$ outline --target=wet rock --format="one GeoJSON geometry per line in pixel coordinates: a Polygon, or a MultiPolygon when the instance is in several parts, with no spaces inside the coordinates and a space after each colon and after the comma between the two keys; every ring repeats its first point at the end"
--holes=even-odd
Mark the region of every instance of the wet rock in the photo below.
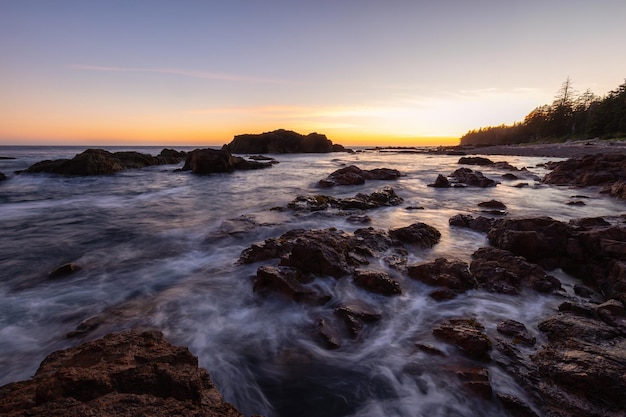
{"type": "Polygon", "coordinates": [[[322,134],[316,133],[311,133],[307,135],[303,135],[293,131],[283,129],[279,129],[274,131],[257,134],[246,134],[236,135],[228,145],[231,152],[237,154],[260,154],[267,153],[271,154],[310,153],[329,153],[334,151],[332,141],[322,134]]]}
{"type": "Polygon", "coordinates": [[[485,233],[489,231],[496,221],[495,219],[488,218],[483,216],[479,216],[475,218],[471,215],[459,214],[454,216],[449,219],[449,224],[452,226],[462,227],[481,232],[485,233]]]}
{"type": "Polygon", "coordinates": [[[388,206],[395,206],[401,204],[404,200],[396,194],[394,189],[390,187],[386,187],[369,194],[360,193],[353,197],[341,199],[330,196],[321,195],[311,196],[299,196],[294,200],[288,204],[288,208],[298,211],[320,211],[332,208],[343,210],[366,210],[388,206]]]}
{"type": "Polygon", "coordinates": [[[552,400],[547,395],[543,397],[560,406],[564,403],[572,409],[568,415],[582,416],[587,415],[607,416],[617,415],[626,408],[626,398],[623,394],[626,390],[626,339],[623,333],[600,320],[567,314],[559,314],[540,323],[538,328],[547,335],[548,343],[531,358],[544,385],[553,385],[552,400]]]}
{"type": "MultiPolygon", "coordinates": [[[[71,159],[48,160],[38,162],[32,165],[23,172],[28,173],[49,173],[70,176],[106,175],[111,174],[129,169],[136,169],[156,165],[172,163],[172,159],[163,157],[154,157],[150,155],[136,152],[118,152],[114,153],[101,149],[88,149],[71,159]]],[[[179,163],[179,159],[174,163],[179,163]]]]}
{"type": "Polygon", "coordinates": [[[368,215],[364,215],[354,214],[356,215],[351,215],[346,218],[346,222],[347,221],[351,223],[362,224],[367,224],[371,223],[371,219],[368,215]]]}
{"type": "Polygon", "coordinates": [[[430,184],[428,184],[429,187],[442,188],[448,188],[452,186],[450,182],[447,177],[446,177],[441,174],[439,174],[436,179],[434,183],[430,184]]]}
{"type": "Polygon", "coordinates": [[[461,382],[464,388],[483,399],[490,400],[494,394],[490,382],[489,373],[488,369],[480,367],[457,367],[452,369],[461,382]]]}
{"type": "Polygon", "coordinates": [[[358,300],[354,300],[352,301],[341,305],[334,311],[337,316],[342,318],[351,337],[356,339],[361,333],[366,323],[370,323],[378,321],[382,318],[382,313],[377,309],[358,300]]]}
{"type": "Polygon", "coordinates": [[[609,194],[610,195],[622,199],[626,199],[626,180],[619,180],[609,185],[605,185],[601,190],[601,193],[609,194]]]}
{"type": "Polygon", "coordinates": [[[522,257],[514,255],[510,252],[490,247],[477,249],[472,256],[473,260],[470,265],[470,270],[480,287],[490,292],[512,295],[518,295],[524,287],[531,288],[540,292],[551,292],[561,289],[560,282],[555,278],[546,274],[541,267],[527,261],[522,257]]]}
{"type": "Polygon", "coordinates": [[[352,281],[358,286],[374,293],[385,295],[398,295],[402,293],[399,283],[393,279],[386,273],[381,271],[361,270],[356,270],[352,281]]]}
{"type": "Polygon", "coordinates": [[[471,319],[449,319],[439,324],[433,328],[433,334],[437,337],[457,347],[465,354],[472,359],[485,360],[489,360],[489,353],[492,348],[492,343],[484,332],[484,328],[478,321],[471,319]]]}
{"type": "Polygon", "coordinates": [[[539,417],[532,409],[530,406],[518,398],[510,394],[496,393],[496,397],[500,402],[509,414],[513,417],[539,417]]]}
{"type": "Polygon", "coordinates": [[[501,176],[501,178],[508,180],[515,180],[519,179],[519,177],[511,173],[506,173],[501,176]]]}
{"type": "Polygon", "coordinates": [[[449,299],[470,289],[477,287],[477,282],[471,275],[468,266],[465,262],[457,261],[449,261],[444,258],[439,258],[432,262],[412,265],[408,266],[408,275],[412,278],[427,284],[440,287],[443,287],[450,291],[438,291],[434,293],[434,298],[441,300],[449,299]]]}
{"type": "Polygon", "coordinates": [[[331,321],[326,318],[322,317],[317,320],[317,333],[325,343],[327,349],[336,349],[341,347],[341,333],[338,327],[331,321]]]}
{"type": "Polygon", "coordinates": [[[1,172],[0,173],[0,181],[3,181],[7,179],[6,175],[1,172]]]}
{"type": "Polygon", "coordinates": [[[493,161],[487,158],[481,157],[463,157],[459,159],[458,164],[473,165],[493,165],[494,163],[493,161]]]}
{"type": "Polygon", "coordinates": [[[449,176],[459,183],[465,184],[469,186],[473,186],[485,188],[486,187],[493,187],[497,185],[497,182],[484,176],[481,172],[472,170],[468,168],[459,168],[449,176]]]}
{"type": "Polygon", "coordinates": [[[311,281],[310,278],[303,276],[298,270],[288,267],[260,266],[253,281],[253,290],[256,292],[272,292],[281,294],[287,298],[299,302],[306,302],[317,303],[321,296],[316,292],[304,285],[311,281]]]}
{"type": "Polygon", "coordinates": [[[495,200],[491,200],[483,202],[482,202],[477,205],[480,207],[499,210],[506,210],[507,206],[503,203],[499,201],[495,200]]]}
{"type": "Polygon", "coordinates": [[[525,324],[512,320],[507,320],[502,322],[497,325],[497,331],[502,334],[508,336],[512,338],[514,344],[522,344],[528,346],[534,346],[536,342],[536,338],[530,335],[526,328],[525,324]]]}
{"type": "Polygon", "coordinates": [[[435,228],[424,223],[419,222],[405,227],[395,228],[389,230],[389,235],[394,238],[404,243],[408,243],[416,245],[423,248],[429,248],[438,243],[441,237],[441,233],[435,228]]]}
{"type": "Polygon", "coordinates": [[[166,416],[176,415],[185,416],[229,417],[242,416],[232,405],[225,403],[206,370],[198,367],[198,360],[186,348],[176,347],[165,341],[161,333],[154,331],[126,331],[105,337],[73,348],[52,353],[41,364],[34,377],[30,380],[8,384],[0,388],[0,413],[6,417],[29,416],[133,416],[137,415],[166,416]]]}
{"type": "MultiPolygon", "coordinates": [[[[592,186],[601,185],[609,187],[616,183],[626,181],[626,154],[611,153],[609,154],[598,154],[588,155],[581,158],[573,158],[555,164],[552,171],[544,177],[543,182],[547,184],[562,185],[587,186],[592,186]]],[[[616,191],[618,195],[622,187],[618,185],[616,191]]]]}
{"type": "Polygon", "coordinates": [[[158,154],[157,159],[163,164],[177,164],[184,160],[187,156],[187,153],[184,151],[178,151],[171,149],[165,148],[158,154]]]}
{"type": "Polygon", "coordinates": [[[53,270],[48,273],[48,277],[52,279],[62,278],[70,275],[82,269],[78,264],[72,263],[67,263],[53,270]]]}
{"type": "Polygon", "coordinates": [[[204,175],[215,173],[225,173],[232,172],[236,170],[246,170],[266,168],[271,167],[272,163],[252,161],[232,155],[228,147],[224,146],[220,150],[208,148],[206,149],[199,149],[189,152],[185,161],[182,171],[190,171],[195,174],[204,175]]]}
{"type": "Polygon", "coordinates": [[[353,165],[351,165],[332,172],[326,179],[318,181],[318,187],[326,188],[343,185],[357,185],[364,184],[366,180],[394,180],[401,176],[401,174],[398,170],[386,168],[381,168],[369,170],[363,170],[353,165]]]}
{"type": "Polygon", "coordinates": [[[579,200],[574,200],[576,201],[570,201],[566,203],[566,205],[573,206],[584,206],[587,204],[583,201],[579,200]]]}

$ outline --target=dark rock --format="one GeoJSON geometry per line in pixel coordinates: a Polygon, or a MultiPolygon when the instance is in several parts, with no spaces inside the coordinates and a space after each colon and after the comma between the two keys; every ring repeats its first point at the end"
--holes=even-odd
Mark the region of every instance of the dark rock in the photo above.
{"type": "Polygon", "coordinates": [[[346,218],[346,222],[347,221],[351,223],[363,224],[367,224],[371,223],[371,219],[368,215],[364,215],[354,214],[356,215],[351,215],[346,218]]]}
{"type": "Polygon", "coordinates": [[[231,152],[237,154],[261,154],[266,153],[273,154],[296,153],[328,153],[333,152],[333,143],[324,134],[312,133],[304,135],[288,130],[280,129],[274,131],[257,134],[248,134],[236,135],[228,145],[231,152]]]}
{"type": "Polygon", "coordinates": [[[273,292],[281,294],[289,299],[299,302],[310,302],[315,303],[320,299],[320,295],[303,284],[310,282],[310,278],[303,276],[297,269],[286,267],[260,266],[254,279],[253,291],[258,292],[273,292]]]}
{"type": "Polygon", "coordinates": [[[579,200],[574,200],[576,201],[570,201],[566,203],[566,205],[573,206],[584,206],[587,204],[583,201],[579,200]]]}
{"type": "Polygon", "coordinates": [[[385,168],[381,168],[369,170],[363,170],[353,165],[351,165],[332,172],[326,179],[318,181],[318,187],[327,188],[342,185],[357,185],[364,184],[366,180],[394,180],[401,176],[400,172],[394,169],[385,168]]]}
{"type": "Polygon", "coordinates": [[[423,248],[428,248],[433,246],[438,243],[441,237],[441,233],[435,228],[424,223],[418,222],[409,226],[391,229],[389,231],[390,236],[402,242],[416,245],[423,248]]]}
{"type": "Polygon", "coordinates": [[[493,187],[497,185],[497,182],[484,176],[481,172],[472,170],[468,168],[459,168],[453,172],[450,176],[452,178],[457,182],[465,184],[469,186],[473,186],[485,188],[486,187],[493,187]]]}
{"type": "Polygon", "coordinates": [[[402,203],[403,199],[395,193],[394,189],[390,187],[386,187],[369,194],[358,193],[355,197],[341,199],[330,196],[321,195],[311,196],[299,196],[294,200],[288,204],[288,208],[298,211],[319,211],[331,208],[335,208],[343,210],[367,210],[387,206],[395,206],[402,203]]]}
{"type": "Polygon", "coordinates": [[[496,393],[496,397],[500,402],[509,414],[513,417],[539,417],[532,409],[530,406],[518,398],[510,394],[496,393]]]}
{"type": "Polygon", "coordinates": [[[489,353],[492,348],[492,343],[484,332],[484,327],[474,319],[449,319],[433,328],[433,334],[437,337],[459,348],[469,357],[473,359],[484,360],[489,360],[489,353]]]}
{"type": "Polygon", "coordinates": [[[172,149],[164,148],[157,157],[162,164],[175,164],[179,163],[187,157],[187,153],[183,151],[177,151],[172,149]]]}
{"type": "Polygon", "coordinates": [[[506,173],[501,176],[501,178],[508,180],[515,180],[519,179],[519,177],[511,173],[506,173]]]}
{"type": "Polygon", "coordinates": [[[516,256],[509,252],[491,247],[477,249],[472,256],[473,260],[470,265],[470,270],[480,287],[490,292],[514,295],[519,294],[523,287],[532,288],[540,292],[551,292],[561,288],[560,282],[555,278],[546,274],[539,266],[528,262],[522,257],[516,256]]]}
{"type": "Polygon", "coordinates": [[[324,340],[325,344],[328,349],[336,349],[341,347],[341,334],[340,330],[336,327],[334,323],[326,318],[323,317],[318,319],[317,324],[317,331],[319,335],[324,340]]]}
{"type": "Polygon", "coordinates": [[[463,157],[459,159],[458,164],[473,165],[493,165],[494,163],[493,161],[487,158],[481,157],[463,157]]]}
{"type": "Polygon", "coordinates": [[[470,289],[477,287],[477,283],[470,273],[468,266],[465,262],[457,261],[449,261],[444,258],[439,258],[432,262],[412,265],[408,266],[408,275],[412,278],[433,286],[443,287],[450,291],[444,292],[439,291],[435,293],[435,298],[440,300],[453,298],[453,297],[470,289]]]}
{"type": "Polygon", "coordinates": [[[30,380],[8,384],[0,388],[0,414],[7,417],[28,416],[134,416],[138,415],[167,416],[177,415],[184,416],[230,417],[243,416],[232,405],[225,403],[206,370],[198,367],[198,360],[185,348],[173,346],[166,342],[159,331],[126,331],[105,337],[73,348],[52,353],[41,364],[34,377],[30,380]]]}
{"type": "Polygon", "coordinates": [[[513,186],[516,188],[521,188],[528,187],[529,185],[528,183],[524,182],[520,183],[517,184],[513,186]]]}
{"type": "Polygon", "coordinates": [[[461,382],[464,388],[483,399],[490,400],[493,395],[493,391],[490,382],[488,369],[480,367],[458,367],[451,369],[448,366],[448,370],[452,370],[457,376],[461,382]]]}
{"type": "Polygon", "coordinates": [[[379,271],[363,270],[356,270],[352,281],[358,286],[374,293],[385,295],[398,295],[402,293],[399,283],[390,277],[387,273],[379,271]]]}
{"type": "Polygon", "coordinates": [[[507,206],[503,203],[499,201],[495,200],[491,200],[483,202],[482,202],[477,205],[480,207],[499,210],[506,210],[507,206]]]}
{"type": "Polygon", "coordinates": [[[252,161],[239,157],[233,156],[227,146],[219,150],[209,148],[205,149],[197,149],[190,152],[181,171],[190,171],[195,174],[205,175],[215,173],[223,173],[232,172],[235,170],[246,170],[266,168],[271,167],[272,163],[267,163],[252,161]]]}
{"type": "Polygon", "coordinates": [[[452,186],[448,178],[440,174],[439,174],[434,183],[430,184],[428,184],[429,187],[442,188],[448,188],[452,186]]]}
{"type": "Polygon", "coordinates": [[[494,168],[495,168],[512,171],[518,171],[520,170],[516,167],[505,161],[501,161],[503,162],[496,162],[491,166],[494,168]]]}
{"type": "Polygon", "coordinates": [[[48,277],[53,279],[65,277],[74,273],[82,269],[78,264],[72,263],[67,263],[53,270],[48,273],[48,277]]]}
{"type": "Polygon", "coordinates": [[[496,221],[495,219],[492,219],[481,216],[475,218],[471,215],[459,214],[454,216],[449,219],[449,224],[452,226],[462,227],[485,233],[489,231],[496,221]]]}
{"type": "Polygon", "coordinates": [[[536,338],[531,336],[528,332],[524,324],[513,320],[507,320],[502,322],[497,325],[497,331],[500,333],[513,338],[513,343],[517,344],[519,343],[528,346],[534,346],[536,342],[536,338]]]}
{"type": "Polygon", "coordinates": [[[0,173],[0,181],[3,181],[7,179],[6,175],[1,172],[0,173]]]}

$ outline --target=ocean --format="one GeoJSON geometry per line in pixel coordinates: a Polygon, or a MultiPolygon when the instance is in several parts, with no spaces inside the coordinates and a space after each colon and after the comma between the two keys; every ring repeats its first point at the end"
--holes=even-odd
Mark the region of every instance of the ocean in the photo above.
{"type": "MultiPolygon", "coordinates": [[[[242,251],[254,243],[296,229],[335,228],[351,232],[363,226],[385,229],[423,222],[441,231],[441,241],[431,249],[411,248],[408,264],[426,262],[441,257],[469,262],[473,251],[488,244],[485,234],[448,225],[449,218],[457,214],[485,215],[476,204],[493,199],[507,204],[509,217],[548,216],[564,221],[581,217],[614,216],[623,212],[623,201],[599,194],[596,188],[578,189],[545,185],[538,180],[549,171],[540,164],[557,158],[488,156],[495,161],[505,161],[528,172],[514,172],[520,179],[508,180],[501,177],[508,172],[496,167],[472,167],[501,182],[496,188],[428,188],[439,174],[448,175],[459,167],[459,156],[372,150],[351,153],[272,155],[280,162],[268,169],[201,176],[175,170],[183,165],[162,165],[97,177],[64,177],[42,174],[13,174],[43,159],[70,158],[87,147],[0,147],[0,162],[0,171],[10,178],[0,183],[0,385],[31,377],[46,354],[131,326],[161,329],[171,343],[187,346],[208,371],[226,399],[247,415],[284,416],[502,416],[508,414],[496,403],[470,396],[459,388],[460,383],[441,370],[450,359],[429,354],[416,348],[416,342],[431,345],[446,353],[455,348],[432,337],[433,324],[450,317],[473,317],[486,324],[512,318],[523,323],[540,339],[536,324],[563,300],[560,296],[533,292],[511,297],[474,290],[440,303],[428,297],[430,287],[391,269],[381,261],[373,259],[370,268],[386,271],[399,281],[404,294],[392,298],[369,293],[350,284],[350,279],[318,278],[335,302],[357,298],[380,308],[383,319],[369,325],[358,339],[345,339],[339,349],[327,350],[311,329],[325,307],[300,304],[275,296],[254,294],[251,279],[259,264],[243,265],[236,263],[242,251]],[[346,214],[338,211],[303,213],[285,209],[297,195],[325,194],[343,198],[371,192],[386,186],[392,186],[404,204],[367,211],[372,223],[365,226],[348,222],[346,214]],[[345,165],[356,165],[362,169],[395,168],[404,175],[395,181],[368,181],[363,185],[317,189],[316,182],[345,165]],[[47,273],[71,261],[83,269],[67,277],[51,279],[47,273]],[[567,205],[573,201],[583,201],[585,205],[567,205]]],[[[493,389],[525,399],[524,392],[509,375],[492,363],[488,364],[493,389]]],[[[131,150],[157,155],[163,147],[105,147],[110,151],[131,150]]],[[[551,271],[570,293],[574,281],[561,271],[551,271]]]]}

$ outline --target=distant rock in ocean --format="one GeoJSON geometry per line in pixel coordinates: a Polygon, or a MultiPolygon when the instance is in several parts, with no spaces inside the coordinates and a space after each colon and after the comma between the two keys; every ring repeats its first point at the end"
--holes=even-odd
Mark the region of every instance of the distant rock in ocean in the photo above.
{"type": "Polygon", "coordinates": [[[334,143],[323,134],[315,133],[311,133],[307,135],[303,135],[293,131],[282,129],[258,134],[246,134],[236,135],[228,145],[231,152],[237,154],[248,154],[267,153],[272,154],[295,153],[326,153],[348,151],[342,146],[334,143]]]}
{"type": "Polygon", "coordinates": [[[171,164],[179,163],[186,156],[186,152],[179,152],[169,149],[164,149],[161,154],[155,157],[150,155],[137,152],[118,152],[112,153],[102,149],[88,149],[70,159],[47,160],[38,162],[32,165],[23,172],[28,173],[47,173],[74,176],[106,175],[111,174],[129,169],[136,169],[154,165],[171,164]]]}
{"type": "Polygon", "coordinates": [[[231,172],[237,170],[246,170],[266,168],[272,166],[272,162],[260,162],[253,160],[247,160],[243,158],[232,155],[227,145],[224,145],[220,150],[208,148],[206,149],[198,149],[191,151],[188,155],[184,165],[181,171],[191,171],[195,174],[204,175],[215,173],[231,172]]]}

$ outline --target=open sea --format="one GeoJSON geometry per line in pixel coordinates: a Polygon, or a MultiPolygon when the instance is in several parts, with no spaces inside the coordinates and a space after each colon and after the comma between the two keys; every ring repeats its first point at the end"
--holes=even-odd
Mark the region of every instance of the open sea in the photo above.
{"type": "MultiPolygon", "coordinates": [[[[41,174],[13,174],[40,160],[72,157],[87,147],[1,147],[0,158],[0,171],[10,178],[0,183],[0,385],[32,377],[45,355],[115,331],[137,326],[160,329],[172,343],[187,346],[209,372],[226,399],[247,415],[284,416],[429,416],[507,416],[498,404],[467,395],[458,382],[441,370],[450,358],[430,355],[416,348],[416,343],[426,343],[448,353],[455,348],[432,337],[432,327],[437,322],[450,317],[474,317],[484,324],[513,319],[525,323],[531,333],[541,339],[536,323],[553,311],[563,298],[534,292],[515,297],[475,290],[441,303],[429,298],[430,286],[414,281],[374,259],[371,267],[389,272],[403,287],[403,295],[390,298],[369,293],[349,284],[350,279],[319,279],[336,301],[359,298],[382,309],[383,319],[368,326],[357,340],[346,339],[339,349],[327,350],[311,330],[323,306],[300,305],[275,296],[253,294],[251,278],[259,265],[238,265],[239,254],[253,243],[299,228],[334,228],[349,231],[368,226],[385,229],[424,221],[442,233],[441,242],[430,249],[411,249],[408,264],[430,261],[441,257],[469,262],[472,252],[488,243],[484,234],[449,226],[448,218],[460,213],[480,215],[478,203],[494,199],[507,204],[509,217],[550,216],[558,220],[602,216],[609,220],[626,211],[624,201],[599,194],[597,188],[578,189],[540,184],[540,179],[549,171],[537,165],[556,158],[488,156],[529,170],[514,181],[501,178],[507,171],[491,167],[472,167],[501,182],[496,188],[428,188],[440,173],[448,176],[458,167],[458,156],[367,150],[355,153],[272,155],[280,162],[268,169],[202,176],[173,171],[183,165],[162,165],[105,176],[64,177],[41,174]],[[391,185],[405,203],[366,212],[373,221],[367,226],[352,224],[338,211],[307,213],[270,209],[285,206],[298,195],[324,194],[342,198],[373,191],[391,185]],[[405,175],[395,181],[368,181],[363,185],[318,189],[315,183],[337,169],[353,164],[363,169],[396,168],[405,175]],[[76,274],[51,280],[47,273],[70,261],[83,267],[76,274]],[[76,328],[91,330],[67,338],[76,328]],[[584,201],[585,205],[567,205],[573,201],[584,201]],[[514,186],[523,181],[530,185],[520,188],[514,186]]],[[[493,390],[526,398],[522,389],[494,364],[488,364],[493,390]]],[[[110,151],[131,150],[157,155],[163,147],[105,147],[110,151]]],[[[573,280],[559,270],[552,272],[572,294],[573,280]]],[[[485,331],[495,335],[495,323],[485,331]]]]}

